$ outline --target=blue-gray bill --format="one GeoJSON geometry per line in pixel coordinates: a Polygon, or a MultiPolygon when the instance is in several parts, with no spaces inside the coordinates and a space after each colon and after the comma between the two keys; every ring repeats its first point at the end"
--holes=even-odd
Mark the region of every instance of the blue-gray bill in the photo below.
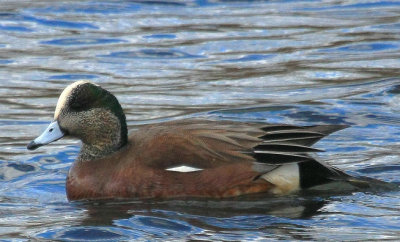
{"type": "Polygon", "coordinates": [[[57,121],[52,121],[43,133],[38,137],[32,141],[27,145],[27,149],[32,150],[36,149],[41,146],[48,144],[57,140],[63,137],[65,134],[60,128],[57,121]]]}

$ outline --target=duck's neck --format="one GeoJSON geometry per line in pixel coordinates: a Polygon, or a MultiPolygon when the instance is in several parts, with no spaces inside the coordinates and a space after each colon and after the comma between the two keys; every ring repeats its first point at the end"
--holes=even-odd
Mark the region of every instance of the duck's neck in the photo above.
{"type": "Polygon", "coordinates": [[[99,159],[103,158],[110,155],[119,150],[127,144],[127,130],[126,125],[116,125],[111,127],[109,126],[103,127],[97,132],[88,132],[92,135],[84,137],[86,138],[81,138],[82,142],[81,150],[78,156],[78,160],[83,161],[87,161],[99,159]]]}
{"type": "Polygon", "coordinates": [[[103,158],[112,154],[122,148],[125,144],[123,145],[119,145],[107,147],[99,147],[91,145],[88,145],[83,143],[79,154],[77,159],[80,161],[87,161],[99,159],[103,158]]]}

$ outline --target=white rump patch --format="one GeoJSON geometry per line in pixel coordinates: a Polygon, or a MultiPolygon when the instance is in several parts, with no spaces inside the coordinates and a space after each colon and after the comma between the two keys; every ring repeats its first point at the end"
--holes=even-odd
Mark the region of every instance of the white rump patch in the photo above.
{"type": "Polygon", "coordinates": [[[65,104],[69,96],[73,89],[82,84],[88,83],[91,82],[86,80],[82,80],[73,83],[66,87],[61,94],[58,100],[54,115],[54,120],[56,120],[57,119],[59,115],[61,110],[65,104]]]}
{"type": "Polygon", "coordinates": [[[299,167],[297,163],[291,163],[293,164],[288,164],[282,165],[279,167],[261,176],[261,178],[262,178],[276,186],[272,191],[275,194],[284,194],[289,193],[293,191],[299,190],[300,186],[300,180],[299,167]]]}
{"type": "Polygon", "coordinates": [[[183,166],[179,166],[166,169],[164,169],[168,171],[183,172],[192,172],[204,170],[202,169],[193,167],[182,165],[183,166]]]}

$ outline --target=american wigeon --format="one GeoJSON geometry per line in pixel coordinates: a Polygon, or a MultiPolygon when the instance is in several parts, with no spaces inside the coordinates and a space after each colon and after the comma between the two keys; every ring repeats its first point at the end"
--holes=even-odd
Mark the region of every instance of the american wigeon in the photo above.
{"type": "Polygon", "coordinates": [[[29,144],[27,148],[32,150],[67,136],[78,138],[82,141],[82,148],[68,175],[66,183],[67,196],[69,200],[88,199],[133,198],[162,198],[195,197],[224,198],[258,193],[273,194],[284,194],[303,189],[307,189],[327,184],[340,182],[352,186],[367,186],[367,183],[313,158],[307,153],[320,151],[310,147],[324,136],[347,127],[342,125],[322,125],[302,127],[290,125],[272,124],[256,124],[220,121],[194,120],[177,121],[148,125],[128,135],[125,115],[116,97],[108,91],[93,83],[86,81],[78,81],[65,88],[58,101],[54,116],[54,120],[43,133],[29,144]]]}

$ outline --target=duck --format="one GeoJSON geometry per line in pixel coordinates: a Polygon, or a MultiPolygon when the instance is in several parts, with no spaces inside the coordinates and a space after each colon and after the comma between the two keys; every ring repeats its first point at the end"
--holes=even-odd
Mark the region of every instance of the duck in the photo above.
{"type": "Polygon", "coordinates": [[[304,190],[337,184],[341,186],[365,187],[371,184],[364,179],[358,178],[315,158],[312,153],[322,151],[312,147],[317,141],[334,132],[344,129],[347,125],[325,125],[299,126],[287,124],[252,123],[229,121],[218,121],[198,118],[177,120],[145,125],[128,134],[125,114],[117,98],[109,91],[90,81],[78,81],[69,85],[62,91],[55,108],[54,119],[42,133],[27,145],[27,149],[32,150],[65,137],[72,137],[80,140],[82,144],[80,151],[69,170],[66,180],[66,191],[68,200],[133,199],[151,199],[192,198],[219,199],[258,195],[283,195],[295,193],[304,190]]]}

